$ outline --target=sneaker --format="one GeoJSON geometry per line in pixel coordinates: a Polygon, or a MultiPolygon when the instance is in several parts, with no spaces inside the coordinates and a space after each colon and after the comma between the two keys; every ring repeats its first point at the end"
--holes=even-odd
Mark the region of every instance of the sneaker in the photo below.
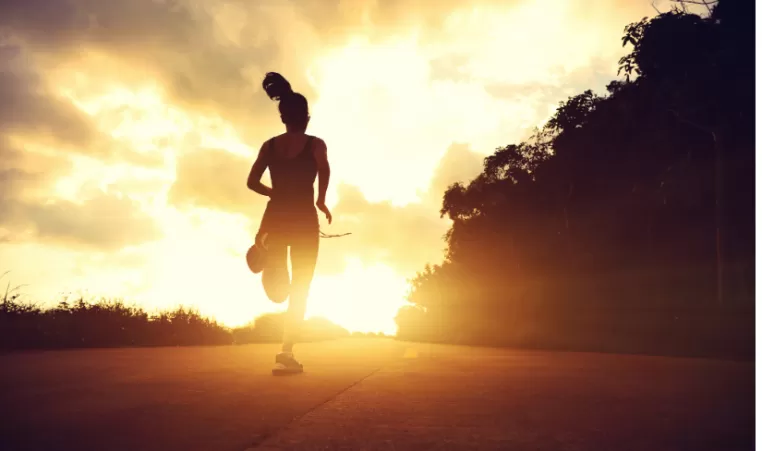
{"type": "Polygon", "coordinates": [[[282,352],[276,355],[276,364],[272,371],[274,375],[294,374],[303,373],[303,366],[294,358],[293,353],[282,352]]]}

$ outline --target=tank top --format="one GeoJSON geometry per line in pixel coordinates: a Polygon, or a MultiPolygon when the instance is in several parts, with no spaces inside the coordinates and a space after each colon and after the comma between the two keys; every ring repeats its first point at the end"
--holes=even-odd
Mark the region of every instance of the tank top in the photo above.
{"type": "Polygon", "coordinates": [[[308,135],[304,148],[295,157],[287,157],[276,154],[274,138],[269,141],[267,158],[272,185],[271,199],[268,203],[266,213],[278,228],[293,230],[317,230],[319,225],[314,195],[314,185],[317,175],[317,164],[311,150],[314,139],[308,135]]]}

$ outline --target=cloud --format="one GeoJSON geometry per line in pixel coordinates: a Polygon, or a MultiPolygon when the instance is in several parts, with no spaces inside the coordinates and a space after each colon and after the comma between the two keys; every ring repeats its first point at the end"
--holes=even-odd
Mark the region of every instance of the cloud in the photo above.
{"type": "MultiPolygon", "coordinates": [[[[70,160],[64,155],[56,154],[47,154],[23,149],[13,144],[7,139],[0,135],[0,207],[7,206],[13,201],[41,196],[52,187],[57,178],[71,170],[70,160]]],[[[5,210],[1,207],[0,212],[5,210]]]]}
{"type": "Polygon", "coordinates": [[[79,71],[108,65],[118,78],[140,70],[139,80],[162,86],[170,101],[204,113],[221,115],[233,123],[246,141],[262,140],[272,129],[281,127],[275,108],[261,90],[261,80],[265,72],[276,69],[288,77],[295,89],[305,94],[315,104],[325,93],[316,91],[307,72],[328,48],[343,48],[355,37],[364,36],[374,43],[385,44],[390,35],[414,33],[425,63],[431,62],[431,79],[464,82],[464,77],[494,79],[525,75],[534,80],[559,58],[585,65],[589,54],[602,56],[621,49],[618,38],[624,25],[647,12],[654,13],[649,1],[583,2],[553,0],[544,6],[517,0],[508,3],[491,0],[446,1],[410,0],[359,0],[350,2],[317,0],[290,0],[261,2],[202,0],[128,0],[116,1],[73,0],[51,4],[43,0],[6,0],[0,4],[0,29],[4,26],[37,56],[44,67],[56,68],[63,62],[75,61],[79,71]],[[613,38],[600,40],[600,28],[613,38]]]}
{"type": "Polygon", "coordinates": [[[89,146],[97,132],[84,114],[69,103],[49,93],[38,75],[26,64],[28,56],[23,55],[20,46],[0,45],[0,133],[22,133],[40,135],[51,135],[60,143],[79,147],[89,146]]]}
{"type": "MultiPolygon", "coordinates": [[[[238,9],[237,17],[245,19],[235,42],[225,35],[226,28],[220,21],[225,19],[221,2],[198,2],[141,0],[119,1],[80,1],[56,2],[54,7],[44,1],[8,0],[0,5],[0,25],[5,25],[34,52],[44,57],[51,66],[62,60],[79,59],[84,66],[93,51],[115,56],[126,70],[140,68],[146,71],[146,77],[158,80],[173,100],[198,110],[209,110],[231,118],[251,118],[252,113],[266,111],[270,101],[261,91],[259,78],[253,79],[250,74],[260,77],[267,71],[284,66],[277,58],[283,53],[282,42],[272,39],[284,28],[278,16],[284,8],[260,7],[255,10],[243,2],[230,2],[230,6],[238,9]]],[[[257,125],[269,119],[263,116],[257,125]]]]}
{"type": "Polygon", "coordinates": [[[153,155],[147,155],[137,152],[129,146],[115,140],[98,129],[94,121],[70,100],[52,91],[36,65],[36,58],[17,43],[0,43],[0,136],[16,137],[55,149],[55,153],[62,154],[80,155],[108,162],[126,162],[137,166],[154,167],[160,164],[160,159],[153,155]]]}
{"type": "Polygon", "coordinates": [[[19,242],[24,241],[35,241],[76,248],[87,248],[98,251],[114,251],[126,246],[156,240],[162,237],[161,231],[153,219],[142,211],[137,203],[129,199],[103,193],[80,204],[64,200],[54,200],[41,203],[11,199],[2,203],[4,213],[0,221],[0,228],[4,229],[7,241],[19,242]]]}
{"type": "Polygon", "coordinates": [[[439,217],[439,209],[444,191],[453,183],[460,181],[469,181],[481,171],[483,156],[474,152],[465,144],[451,144],[437,167],[427,190],[420,201],[399,207],[389,202],[369,202],[357,187],[343,184],[338,187],[339,201],[334,209],[335,227],[338,231],[353,232],[349,237],[321,240],[322,248],[318,272],[342,272],[347,257],[360,258],[366,265],[381,261],[405,276],[411,276],[427,263],[436,263],[442,261],[445,245],[443,237],[450,223],[439,217]]]}
{"type": "Polygon", "coordinates": [[[145,167],[156,167],[157,160],[149,155],[141,155],[128,146],[114,140],[101,131],[87,114],[83,112],[68,99],[52,91],[36,65],[36,58],[16,42],[2,42],[0,46],[0,213],[0,235],[5,243],[35,240],[67,246],[112,250],[124,245],[155,239],[161,235],[154,221],[132,200],[100,192],[86,197],[80,202],[65,200],[56,194],[56,183],[73,172],[75,158],[87,157],[102,163],[123,163],[145,167]]]}
{"type": "Polygon", "coordinates": [[[354,2],[332,1],[329,7],[325,7],[326,2],[319,0],[306,1],[296,0],[293,3],[304,9],[311,14],[316,14],[314,22],[321,32],[329,35],[334,33],[349,34],[353,32],[360,32],[383,38],[391,34],[408,31],[415,28],[429,32],[440,29],[443,23],[454,10],[483,6],[495,3],[489,0],[442,0],[435,2],[427,0],[388,0],[384,1],[366,0],[358,0],[354,2]]]}
{"type": "Polygon", "coordinates": [[[333,211],[335,224],[325,233],[342,232],[352,232],[350,236],[334,239],[322,239],[318,272],[325,273],[343,272],[347,257],[358,258],[366,264],[384,263],[402,274],[411,275],[429,261],[440,261],[443,253],[444,245],[442,238],[447,228],[447,224],[440,220],[435,211],[419,203],[409,204],[403,207],[396,207],[389,202],[368,202],[358,188],[343,184],[338,187],[339,200],[333,211]]]}
{"type": "Polygon", "coordinates": [[[483,168],[483,162],[484,156],[473,151],[468,144],[462,143],[453,143],[448,149],[440,161],[434,173],[428,190],[425,195],[425,200],[438,208],[441,204],[444,193],[449,186],[457,182],[468,182],[479,174],[483,168]]]}
{"type": "Polygon", "coordinates": [[[246,215],[261,214],[266,202],[265,198],[250,191],[246,185],[247,178],[254,160],[220,149],[199,148],[182,152],[178,157],[175,182],[169,192],[169,203],[181,207],[199,207],[246,215]]]}
{"type": "Polygon", "coordinates": [[[114,250],[129,244],[133,244],[158,239],[162,234],[152,218],[142,211],[137,203],[127,198],[99,192],[78,203],[52,197],[50,193],[56,180],[71,169],[70,161],[66,156],[58,154],[47,154],[16,148],[0,136],[0,226],[1,235],[4,242],[39,241],[75,247],[85,247],[97,250],[114,250]]]}
{"type": "Polygon", "coordinates": [[[82,274],[86,274],[88,269],[93,267],[110,268],[115,268],[119,270],[135,270],[144,267],[150,263],[149,249],[147,249],[148,245],[141,247],[126,247],[115,252],[88,252],[79,254],[76,263],[79,270],[82,274]]]}
{"type": "Polygon", "coordinates": [[[54,201],[41,204],[26,204],[21,208],[25,216],[33,225],[36,236],[39,240],[71,245],[91,247],[97,250],[116,250],[128,245],[156,240],[162,237],[161,231],[151,217],[142,211],[137,203],[127,198],[101,193],[81,203],[65,201],[54,201]]]}

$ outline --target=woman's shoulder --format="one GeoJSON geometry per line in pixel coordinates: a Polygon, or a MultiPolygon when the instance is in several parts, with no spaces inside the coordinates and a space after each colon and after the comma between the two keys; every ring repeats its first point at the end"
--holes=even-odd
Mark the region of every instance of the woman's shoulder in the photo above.
{"type": "MultiPolygon", "coordinates": [[[[325,149],[326,145],[325,141],[321,138],[313,135],[305,134],[307,138],[309,146],[312,150],[319,149],[325,149]]],[[[282,133],[284,134],[277,135],[270,138],[264,142],[263,147],[269,151],[275,148],[278,143],[284,140],[288,139],[286,133],[282,133]]]]}
{"type": "Polygon", "coordinates": [[[318,147],[325,147],[326,145],[325,141],[321,138],[317,136],[311,135],[307,135],[309,140],[310,138],[314,144],[313,148],[318,147]]]}
{"type": "Polygon", "coordinates": [[[268,143],[274,143],[277,141],[278,141],[284,137],[285,137],[286,134],[285,133],[281,133],[281,134],[273,136],[266,141],[268,143]]]}
{"type": "Polygon", "coordinates": [[[265,141],[263,145],[264,147],[271,148],[276,144],[283,135],[279,135],[273,136],[265,141]]]}

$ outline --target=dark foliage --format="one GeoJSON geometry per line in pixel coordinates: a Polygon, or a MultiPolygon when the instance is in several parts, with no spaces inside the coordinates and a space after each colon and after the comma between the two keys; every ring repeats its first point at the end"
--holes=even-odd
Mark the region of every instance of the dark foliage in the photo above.
{"type": "Polygon", "coordinates": [[[527,142],[501,148],[485,159],[483,172],[468,184],[454,184],[444,194],[441,214],[454,222],[446,237],[449,252],[443,264],[425,268],[413,281],[410,300],[416,306],[401,310],[397,319],[401,338],[493,344],[704,355],[750,355],[753,350],[754,235],[754,43],[753,2],[722,1],[711,4],[706,18],[678,9],[626,26],[622,43],[633,50],[619,62],[623,79],[612,81],[602,96],[588,90],[561,103],[552,119],[527,142]]]}
{"type": "Polygon", "coordinates": [[[218,345],[231,343],[231,336],[228,330],[214,321],[202,316],[195,310],[179,307],[173,311],[163,312],[155,316],[150,316],[141,308],[127,305],[120,301],[103,299],[96,302],[90,302],[80,299],[72,303],[62,302],[53,308],[45,309],[10,298],[0,303],[0,349],[44,349],[97,347],[218,345]]]}
{"type": "MultiPolygon", "coordinates": [[[[196,310],[183,307],[149,316],[141,307],[129,306],[118,300],[101,299],[96,302],[90,302],[80,299],[73,303],[62,302],[52,308],[44,309],[27,302],[22,302],[17,294],[7,292],[0,302],[0,350],[49,349],[102,347],[220,345],[272,342],[280,342],[283,330],[283,314],[267,314],[258,318],[249,325],[231,330],[199,314],[196,310]]],[[[316,341],[348,337],[348,331],[322,318],[311,318],[305,322],[302,341],[316,341]]]]}

